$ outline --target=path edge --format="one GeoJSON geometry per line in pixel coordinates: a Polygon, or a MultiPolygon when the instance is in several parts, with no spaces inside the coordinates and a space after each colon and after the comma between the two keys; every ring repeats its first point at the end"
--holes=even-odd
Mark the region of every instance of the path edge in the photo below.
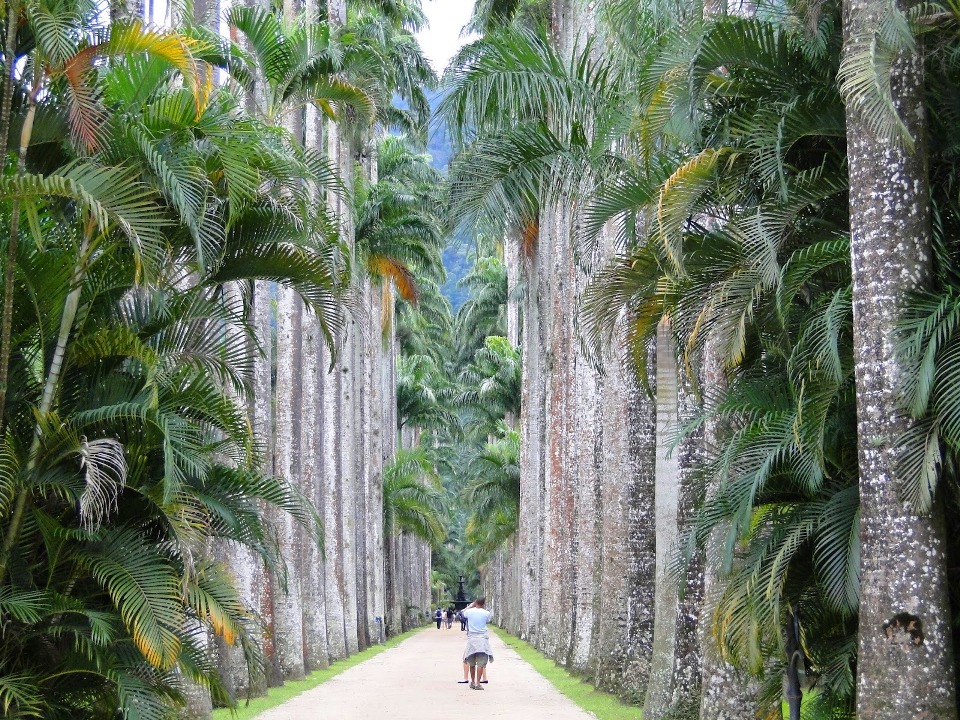
{"type": "Polygon", "coordinates": [[[489,629],[493,631],[507,647],[514,651],[559,692],[583,710],[599,720],[640,720],[642,715],[641,707],[624,703],[618,696],[598,689],[583,678],[571,672],[542,653],[530,644],[500,627],[490,624],[489,629]]]}
{"type": "Polygon", "coordinates": [[[347,658],[334,662],[327,668],[312,672],[302,680],[287,682],[282,686],[269,688],[266,695],[252,698],[247,706],[246,700],[239,701],[236,709],[220,708],[213,711],[210,720],[254,720],[257,716],[323,684],[340,674],[374,657],[398,646],[418,633],[428,629],[430,625],[423,625],[390,638],[381,644],[372,646],[347,658]]]}

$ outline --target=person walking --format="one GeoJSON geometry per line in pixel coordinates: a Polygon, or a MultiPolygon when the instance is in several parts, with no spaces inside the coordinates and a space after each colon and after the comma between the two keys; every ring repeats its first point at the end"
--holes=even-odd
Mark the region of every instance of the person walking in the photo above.
{"type": "Polygon", "coordinates": [[[439,607],[435,613],[434,618],[438,630],[441,629],[441,624],[443,620],[443,612],[439,607]]]}
{"type": "Polygon", "coordinates": [[[462,661],[469,666],[470,680],[470,688],[476,690],[483,690],[482,683],[482,673],[488,663],[494,661],[489,641],[487,626],[492,613],[485,609],[485,597],[480,597],[462,611],[467,620],[467,641],[462,661]]]}

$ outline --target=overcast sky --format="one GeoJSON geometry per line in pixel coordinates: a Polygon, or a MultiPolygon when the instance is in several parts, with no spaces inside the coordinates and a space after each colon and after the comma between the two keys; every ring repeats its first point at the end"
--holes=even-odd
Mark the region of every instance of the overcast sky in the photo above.
{"type": "Polygon", "coordinates": [[[429,20],[429,27],[417,35],[425,54],[438,74],[442,73],[448,62],[468,39],[461,37],[461,30],[468,23],[475,0],[423,0],[422,6],[429,20]]]}

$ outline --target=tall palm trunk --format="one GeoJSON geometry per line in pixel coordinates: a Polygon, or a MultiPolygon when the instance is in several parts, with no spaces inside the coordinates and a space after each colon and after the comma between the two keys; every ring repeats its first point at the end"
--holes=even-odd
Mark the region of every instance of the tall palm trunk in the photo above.
{"type": "Polygon", "coordinates": [[[387,562],[385,584],[386,605],[387,609],[385,618],[386,630],[388,637],[398,633],[401,623],[397,590],[397,561],[398,539],[395,535],[392,525],[384,525],[384,553],[387,562]]]}
{"type": "MultiPolygon", "coordinates": [[[[4,269],[4,289],[2,315],[0,319],[0,431],[5,427],[5,409],[8,386],[13,311],[14,307],[14,289],[19,239],[20,203],[18,198],[13,200],[11,210],[10,230],[8,236],[4,269]]],[[[26,156],[32,136],[37,110],[37,98],[43,87],[43,71],[41,67],[39,50],[34,50],[34,73],[31,91],[27,94],[27,106],[21,131],[18,150],[17,175],[22,177],[26,170],[26,156]]],[[[7,138],[9,131],[14,75],[15,70],[11,67],[16,39],[16,27],[21,5],[10,0],[8,20],[8,24],[6,57],[11,64],[7,65],[9,76],[4,88],[3,122],[3,153],[0,157],[0,163],[5,165],[7,138]]],[[[0,580],[4,574],[0,569],[0,580]]]]}
{"type": "Polygon", "coordinates": [[[379,310],[382,301],[378,295],[381,291],[379,283],[374,282],[371,287],[369,309],[374,332],[364,359],[364,370],[368,392],[368,434],[365,442],[367,455],[366,484],[366,512],[364,520],[365,542],[365,554],[364,563],[368,569],[367,580],[367,618],[370,629],[370,642],[377,645],[381,640],[385,598],[384,583],[383,528],[383,501],[382,496],[383,478],[382,407],[382,387],[379,376],[379,365],[382,360],[382,333],[379,310]]]}
{"type": "Polygon", "coordinates": [[[339,367],[331,368],[330,351],[324,346],[321,350],[322,396],[322,503],[319,509],[323,517],[325,536],[325,561],[324,588],[328,650],[331,660],[343,659],[348,655],[345,631],[345,622],[343,557],[340,551],[342,534],[342,509],[339,441],[341,437],[339,419],[340,414],[339,367]]]}
{"type": "MultiPolygon", "coordinates": [[[[301,422],[299,389],[302,382],[300,341],[301,333],[302,305],[296,293],[287,287],[279,287],[277,295],[276,440],[276,473],[293,484],[298,485],[299,426],[301,422]]],[[[285,566],[274,578],[272,591],[273,605],[274,643],[284,679],[301,679],[304,675],[303,630],[303,615],[301,585],[303,579],[299,562],[301,553],[298,541],[302,540],[292,519],[287,513],[276,514],[272,519],[285,566]]]]}
{"type": "Polygon", "coordinates": [[[364,317],[355,323],[351,375],[353,382],[352,398],[354,405],[354,447],[353,451],[355,476],[353,515],[355,548],[356,606],[358,649],[366,649],[370,644],[369,586],[370,568],[367,562],[367,513],[369,494],[370,406],[366,372],[370,327],[369,318],[365,317],[370,283],[369,279],[364,278],[357,282],[361,300],[364,304],[364,317]]]}
{"type": "MultiPolygon", "coordinates": [[[[322,365],[322,346],[324,342],[318,318],[314,313],[308,313],[303,320],[303,372],[301,418],[301,479],[303,492],[314,504],[322,518],[326,497],[326,468],[323,459],[323,407],[327,366],[322,365]]],[[[326,562],[323,553],[310,541],[301,544],[302,595],[305,671],[326,668],[330,661],[328,642],[326,597],[326,562]]],[[[322,150],[325,141],[324,119],[315,107],[307,106],[305,113],[304,143],[309,149],[322,150]]],[[[310,0],[306,4],[308,17],[315,17],[317,13],[316,1],[310,0]]]]}
{"type": "MultiPolygon", "coordinates": [[[[393,301],[392,285],[383,291],[382,305],[379,311],[383,317],[382,324],[390,330],[385,339],[384,357],[380,367],[381,377],[383,418],[382,419],[382,463],[386,465],[396,453],[397,445],[396,361],[398,349],[395,330],[395,309],[393,301]]],[[[398,587],[398,545],[399,539],[394,532],[384,526],[384,543],[387,548],[384,584],[385,590],[385,622],[387,626],[388,636],[400,632],[402,625],[402,609],[400,605],[398,587]]]]}
{"type": "MultiPolygon", "coordinates": [[[[357,546],[357,409],[358,405],[355,356],[360,330],[356,322],[350,322],[337,366],[338,406],[337,443],[338,461],[339,506],[337,510],[337,522],[340,542],[338,568],[340,573],[339,586],[343,607],[343,622],[346,654],[355,654],[359,647],[358,629],[357,546]]],[[[353,156],[350,140],[336,124],[330,124],[327,144],[330,161],[338,171],[346,186],[347,194],[352,190],[353,156]]],[[[354,236],[349,203],[342,198],[333,197],[330,202],[340,222],[342,236],[348,248],[350,266],[354,268],[354,236]]],[[[346,22],[346,0],[327,0],[328,21],[335,30],[346,22]]]]}
{"type": "MultiPolygon", "coordinates": [[[[305,312],[302,322],[302,368],[300,428],[300,477],[301,491],[320,509],[323,503],[321,484],[323,480],[321,458],[320,401],[319,392],[321,385],[319,361],[322,339],[319,322],[315,314],[305,312]]],[[[327,667],[329,663],[327,639],[324,567],[324,558],[316,543],[298,527],[300,553],[299,559],[303,639],[304,670],[308,672],[327,667]]]]}
{"type": "MultiPolygon", "coordinates": [[[[957,717],[947,592],[943,517],[938,506],[930,517],[920,515],[898,495],[902,480],[896,462],[896,440],[911,424],[896,406],[895,395],[901,371],[891,345],[898,313],[909,291],[924,287],[930,280],[931,241],[926,134],[923,105],[923,63],[919,52],[901,58],[891,69],[891,86],[901,119],[917,142],[913,153],[873,133],[854,102],[847,102],[847,144],[850,167],[850,245],[853,274],[854,355],[857,390],[857,424],[860,471],[860,549],[861,589],[856,711],[862,720],[929,717],[947,720],[957,717]]],[[[848,0],[844,4],[844,54],[846,58],[877,36],[887,4],[874,0],[848,0]]]]}
{"type": "MultiPolygon", "coordinates": [[[[574,526],[571,544],[573,563],[572,585],[574,592],[572,607],[574,615],[571,626],[570,666],[578,672],[588,673],[596,665],[599,649],[599,625],[602,621],[603,552],[602,547],[602,455],[609,430],[608,419],[603,416],[602,388],[603,380],[593,363],[582,353],[573,327],[571,332],[574,343],[571,349],[573,368],[573,391],[572,395],[574,426],[569,461],[572,472],[571,483],[575,492],[574,526]]],[[[575,299],[570,311],[572,321],[575,317],[576,297],[580,296],[589,282],[589,273],[579,266],[575,272],[575,282],[571,290],[575,299]]],[[[618,476],[623,481],[624,474],[618,476]]]]}
{"type": "MultiPolygon", "coordinates": [[[[19,202],[14,200],[11,212],[11,230],[8,237],[6,257],[4,268],[3,305],[0,321],[0,431],[5,427],[5,408],[8,384],[14,297],[14,282],[16,267],[19,214],[19,202]]],[[[17,0],[7,0],[3,3],[6,19],[6,26],[4,44],[4,81],[0,112],[0,167],[5,167],[11,121],[13,95],[15,84],[15,70],[16,42],[18,22],[22,6],[17,0]]],[[[36,102],[34,97],[24,123],[18,155],[18,175],[25,171],[26,149],[36,111],[36,102]]]]}
{"type": "MultiPolygon", "coordinates": [[[[254,436],[260,444],[262,472],[273,474],[275,470],[273,359],[275,355],[273,332],[275,316],[273,305],[274,284],[266,281],[255,281],[253,285],[253,303],[252,314],[260,351],[254,354],[254,375],[253,390],[250,400],[250,410],[254,436]]],[[[283,680],[273,632],[267,632],[264,636],[264,652],[266,656],[266,683],[271,686],[281,685],[283,680]]],[[[273,588],[276,584],[273,572],[265,572],[257,612],[267,628],[273,626],[273,588]]]]}
{"type": "Polygon", "coordinates": [[[540,613],[537,644],[544,653],[561,663],[566,663],[568,656],[570,625],[573,615],[570,604],[572,568],[571,537],[574,514],[573,489],[569,483],[575,407],[572,402],[572,324],[569,312],[574,272],[566,252],[568,244],[566,233],[569,221],[561,208],[552,208],[538,248],[553,283],[551,303],[545,323],[548,336],[545,351],[552,365],[547,375],[544,402],[544,461],[542,508],[543,535],[540,613]]]}
{"type": "Polygon", "coordinates": [[[546,423],[544,415],[547,376],[545,340],[546,336],[545,324],[540,314],[541,302],[548,302],[549,285],[542,267],[546,260],[546,248],[541,248],[535,255],[524,262],[527,290],[524,300],[524,327],[522,361],[522,391],[520,421],[521,446],[520,453],[520,493],[518,534],[518,554],[521,566],[520,610],[519,629],[522,638],[535,643],[541,613],[540,594],[542,574],[543,499],[546,464],[544,434],[546,423]]]}
{"type": "MultiPolygon", "coordinates": [[[[263,562],[259,554],[245,547],[229,544],[215,549],[218,559],[228,567],[234,579],[239,596],[252,616],[259,617],[269,602],[267,589],[269,583],[263,562]]],[[[228,691],[236,698],[266,694],[267,676],[255,668],[248,668],[242,648],[238,645],[230,646],[218,638],[220,669],[228,691]]],[[[243,297],[238,283],[230,283],[223,288],[224,306],[238,317],[243,317],[243,297]]],[[[269,437],[262,434],[258,417],[261,413],[257,412],[251,403],[251,420],[255,439],[262,442],[269,437]]],[[[265,650],[265,639],[259,629],[254,628],[252,641],[265,650]]],[[[269,318],[261,319],[257,313],[262,309],[255,299],[254,310],[254,324],[269,322],[269,318]]],[[[260,450],[269,456],[271,444],[265,443],[260,450]]],[[[254,359],[254,367],[258,368],[263,364],[254,359]]],[[[266,378],[266,385],[270,387],[269,374],[266,378]]],[[[258,379],[255,375],[254,382],[256,387],[258,379]]],[[[272,472],[272,461],[268,472],[272,472]]]]}
{"type": "MultiPolygon", "coordinates": [[[[385,397],[382,375],[387,351],[385,333],[393,331],[392,323],[386,326],[383,310],[384,290],[382,281],[372,280],[369,287],[367,313],[371,327],[364,359],[364,374],[367,390],[365,394],[369,408],[366,441],[367,448],[366,469],[366,514],[364,519],[365,539],[365,564],[368,569],[367,598],[367,621],[370,625],[371,642],[377,644],[385,638],[384,619],[386,612],[385,583],[385,558],[381,550],[383,546],[383,470],[385,459],[387,436],[392,436],[392,431],[385,424],[385,403],[395,399],[385,397]]],[[[365,164],[368,181],[375,183],[378,179],[378,160],[375,140],[365,164]]]]}
{"type": "Polygon", "coordinates": [[[679,410],[676,357],[670,322],[666,317],[658,326],[656,342],[656,483],[655,492],[656,514],[656,551],[655,618],[652,667],[644,705],[644,717],[653,720],[663,718],[672,704],[674,687],[674,666],[676,655],[678,588],[669,571],[671,553],[676,549],[679,541],[679,514],[681,479],[679,456],[672,446],[677,434],[679,410]]]}
{"type": "MultiPolygon", "coordinates": [[[[712,625],[713,610],[723,594],[723,579],[720,574],[720,558],[723,548],[725,531],[723,527],[715,527],[707,539],[703,562],[703,601],[700,625],[701,666],[702,670],[700,720],[730,720],[741,717],[752,717],[755,712],[756,683],[745,677],[723,658],[712,625]]],[[[708,339],[704,351],[703,384],[709,398],[722,396],[726,389],[726,379],[719,353],[712,339],[708,339]]],[[[719,448],[718,422],[706,421],[704,429],[704,446],[709,449],[719,448]]],[[[706,499],[714,497],[719,490],[715,484],[706,488],[706,499]]]]}
{"type": "MultiPolygon", "coordinates": [[[[896,441],[911,424],[894,402],[901,369],[894,354],[892,341],[899,312],[909,292],[928,285],[931,273],[931,239],[925,115],[923,105],[923,60],[919,51],[900,58],[891,69],[891,85],[899,115],[916,142],[912,152],[874,133],[855,102],[847,102],[847,137],[849,164],[855,372],[857,396],[861,516],[861,589],[857,686],[858,717],[862,720],[888,720],[925,717],[949,720],[957,717],[946,570],[943,516],[939,507],[929,516],[922,516],[899,496],[902,479],[897,463],[896,441]]],[[[890,5],[882,0],[846,0],[844,4],[844,57],[848,57],[879,36],[879,25],[890,5]]]]}
{"type": "MultiPolygon", "coordinates": [[[[653,484],[656,450],[653,414],[654,403],[638,385],[618,348],[608,348],[603,359],[605,372],[599,382],[600,411],[602,430],[600,441],[600,575],[598,585],[594,648],[591,672],[593,682],[598,686],[633,699],[641,698],[645,692],[652,644],[654,573],[656,549],[653,484]]],[[[617,232],[612,224],[604,229],[595,268],[601,266],[615,253],[617,232]]]]}

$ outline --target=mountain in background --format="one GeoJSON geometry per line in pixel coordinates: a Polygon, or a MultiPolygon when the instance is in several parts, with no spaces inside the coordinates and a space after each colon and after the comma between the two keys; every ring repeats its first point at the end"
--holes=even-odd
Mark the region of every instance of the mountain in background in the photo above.
{"type": "MultiPolygon", "coordinates": [[[[474,246],[473,238],[470,233],[462,230],[454,233],[442,255],[447,274],[447,281],[442,288],[443,295],[451,302],[454,312],[468,299],[467,289],[458,286],[460,282],[473,267],[472,253],[474,246]]],[[[431,126],[427,150],[431,156],[433,167],[446,173],[453,154],[453,148],[444,124],[436,123],[431,126]]],[[[434,115],[443,96],[439,91],[430,96],[431,109],[434,115]]]]}

